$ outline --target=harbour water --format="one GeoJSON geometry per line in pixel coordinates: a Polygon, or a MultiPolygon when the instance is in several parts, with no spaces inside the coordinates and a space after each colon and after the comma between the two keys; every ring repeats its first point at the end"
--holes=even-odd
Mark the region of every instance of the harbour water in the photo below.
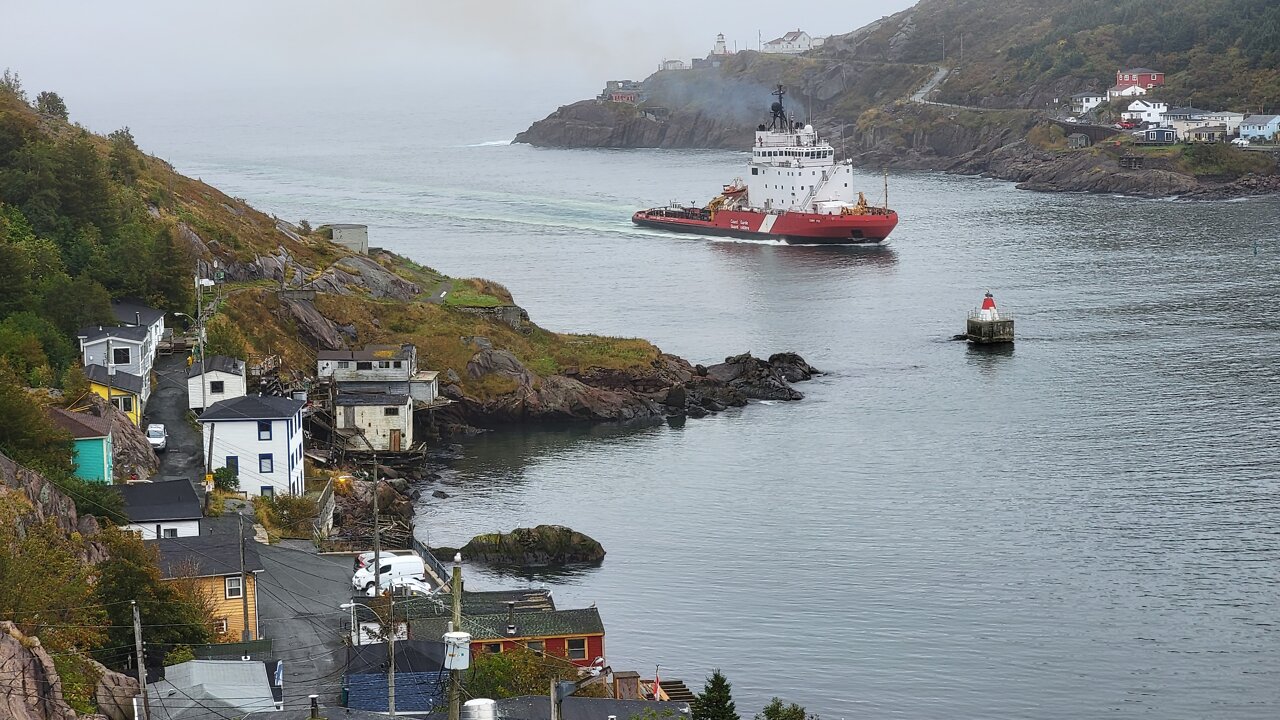
{"type": "MultiPolygon", "coordinates": [[[[430,132],[425,112],[339,116],[300,112],[287,119],[155,117],[133,126],[140,142],[191,173],[284,218],[369,223],[371,240],[449,274],[499,279],[544,328],[644,337],[695,362],[714,362],[731,353],[794,350],[829,374],[804,385],[804,402],[759,404],[679,425],[502,432],[470,441],[445,476],[446,500],[424,499],[419,514],[434,544],[456,544],[479,532],[543,523],[563,523],[599,539],[610,553],[600,568],[532,578],[553,587],[561,606],[596,603],[606,623],[610,665],[684,679],[696,689],[712,667],[726,672],[744,717],[776,695],[831,718],[1273,718],[1280,714],[1280,409],[1280,225],[1277,199],[1208,204],[1021,192],[999,181],[924,173],[893,176],[889,200],[903,218],[888,247],[875,248],[784,247],[637,231],[627,220],[632,209],[678,200],[701,200],[742,171],[744,153],[545,150],[502,144],[538,113],[525,112],[477,113],[449,133],[430,132]],[[988,288],[1019,320],[1014,350],[987,353],[950,340],[988,288]]],[[[514,580],[470,570],[474,587],[514,580]]],[[[866,173],[869,200],[879,200],[881,179],[866,173]]]]}

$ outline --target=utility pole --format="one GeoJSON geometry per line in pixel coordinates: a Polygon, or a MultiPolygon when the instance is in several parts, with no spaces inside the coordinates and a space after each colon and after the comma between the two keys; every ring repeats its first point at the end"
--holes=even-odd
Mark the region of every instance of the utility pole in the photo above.
{"type": "Polygon", "coordinates": [[[197,263],[197,272],[195,276],[195,288],[197,303],[198,352],[201,365],[201,412],[207,411],[207,393],[205,373],[207,369],[204,347],[204,337],[202,307],[202,288],[197,263]]]}
{"type": "Polygon", "coordinates": [[[394,589],[389,595],[390,634],[388,640],[389,663],[388,680],[388,700],[389,714],[393,719],[396,715],[395,694],[395,640],[397,632],[397,625],[394,610],[394,589]]]}
{"type": "Polygon", "coordinates": [[[379,511],[378,496],[379,492],[378,469],[376,450],[373,454],[373,497],[372,501],[373,519],[374,566],[375,570],[375,595],[381,593],[380,552],[379,511]]]}
{"type": "Polygon", "coordinates": [[[140,613],[135,600],[131,601],[135,639],[135,645],[137,668],[137,676],[143,701],[143,714],[144,720],[150,720],[149,700],[146,688],[146,671],[141,630],[140,613]]]}
{"type": "Polygon", "coordinates": [[[247,576],[245,566],[245,557],[243,523],[243,514],[237,511],[239,530],[239,551],[242,609],[243,628],[241,642],[249,642],[251,638],[249,623],[247,576]]]}
{"type": "MultiPolygon", "coordinates": [[[[460,555],[455,555],[452,576],[451,592],[452,596],[452,632],[462,632],[461,618],[462,590],[462,580],[461,559],[460,555]]],[[[461,670],[451,669],[450,674],[449,707],[449,720],[460,720],[461,694],[461,670]]]]}

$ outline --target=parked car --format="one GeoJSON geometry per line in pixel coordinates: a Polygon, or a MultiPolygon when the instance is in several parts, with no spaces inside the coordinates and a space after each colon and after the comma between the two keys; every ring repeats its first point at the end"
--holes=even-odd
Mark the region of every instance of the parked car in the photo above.
{"type": "Polygon", "coordinates": [[[1248,138],[1239,137],[1234,139],[1230,142],[1234,145],[1241,147],[1247,147],[1251,144],[1248,138]]]}
{"type": "Polygon", "coordinates": [[[161,424],[148,424],[146,432],[146,436],[149,443],[156,452],[164,452],[167,448],[167,441],[168,435],[165,425],[161,424]]]}
{"type": "MultiPolygon", "coordinates": [[[[373,562],[374,555],[374,551],[366,551],[355,556],[354,561],[353,573],[369,565],[373,562]]],[[[387,558],[395,557],[418,556],[413,550],[381,550],[381,558],[385,563],[387,558]]]]}
{"type": "MultiPolygon", "coordinates": [[[[381,564],[379,571],[381,583],[385,588],[391,582],[398,579],[413,578],[422,579],[425,575],[425,565],[422,558],[415,554],[410,553],[406,555],[398,554],[388,556],[384,555],[380,558],[381,564]]],[[[354,572],[352,582],[353,590],[368,592],[375,587],[375,571],[371,557],[369,563],[354,572]]]]}
{"type": "Polygon", "coordinates": [[[1120,122],[1118,127],[1122,129],[1129,130],[1136,128],[1137,124],[1132,121],[1127,120],[1120,122]]]}
{"type": "MultiPolygon", "coordinates": [[[[422,577],[401,577],[388,580],[384,578],[382,585],[384,591],[388,589],[398,598],[421,597],[430,597],[433,593],[431,585],[422,577]]],[[[371,585],[364,593],[371,597],[377,594],[371,585]]]]}

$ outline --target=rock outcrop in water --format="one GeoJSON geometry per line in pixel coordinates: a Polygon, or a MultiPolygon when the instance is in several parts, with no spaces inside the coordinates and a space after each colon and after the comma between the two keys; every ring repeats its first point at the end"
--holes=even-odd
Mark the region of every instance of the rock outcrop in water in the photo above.
{"type": "Polygon", "coordinates": [[[606,553],[601,544],[588,536],[564,526],[552,525],[539,525],[533,528],[518,528],[508,533],[492,533],[475,536],[461,548],[437,548],[432,551],[438,557],[447,559],[460,552],[465,560],[488,564],[530,567],[587,563],[597,563],[603,560],[606,553]]]}
{"type": "Polygon", "coordinates": [[[442,393],[457,402],[436,414],[443,422],[485,427],[532,421],[549,422],[583,421],[622,422],[658,417],[679,416],[701,417],[731,407],[746,406],[748,399],[799,400],[804,396],[790,385],[820,373],[795,353],[779,353],[766,360],[755,359],[750,353],[726,358],[726,362],[708,367],[695,366],[676,356],[663,353],[645,369],[618,370],[602,368],[568,369],[559,374],[540,376],[521,363],[511,352],[494,348],[485,340],[467,365],[468,374],[477,379],[494,376],[513,382],[515,389],[486,401],[467,396],[457,384],[446,385],[442,393]]]}

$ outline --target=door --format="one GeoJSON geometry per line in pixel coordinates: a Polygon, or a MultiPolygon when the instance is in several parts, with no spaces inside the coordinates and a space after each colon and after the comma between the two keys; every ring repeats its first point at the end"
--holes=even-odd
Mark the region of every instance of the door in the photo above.
{"type": "Polygon", "coordinates": [[[390,432],[390,451],[395,452],[401,451],[401,430],[397,429],[392,429],[390,432]]]}

